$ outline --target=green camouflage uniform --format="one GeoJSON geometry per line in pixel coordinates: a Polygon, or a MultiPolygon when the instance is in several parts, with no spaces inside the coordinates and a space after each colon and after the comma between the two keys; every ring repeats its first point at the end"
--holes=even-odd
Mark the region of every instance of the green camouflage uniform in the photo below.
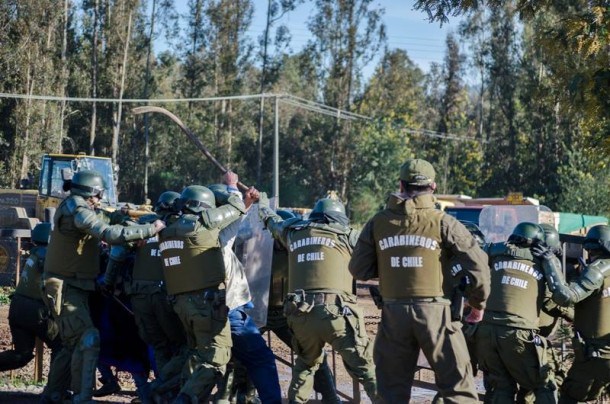
{"type": "Polygon", "coordinates": [[[374,400],[376,396],[376,387],[374,367],[372,361],[372,345],[366,333],[363,312],[356,302],[356,297],[353,293],[353,279],[350,275],[347,266],[358,234],[350,228],[336,223],[327,224],[293,219],[282,221],[280,217],[270,214],[263,219],[275,238],[281,242],[288,251],[289,266],[288,283],[288,292],[284,306],[284,311],[288,324],[294,335],[292,345],[297,355],[288,395],[290,402],[306,402],[312,393],[315,373],[324,359],[323,349],[326,343],[330,344],[341,356],[348,372],[363,385],[368,395],[374,400]]]}
{"type": "Polygon", "coordinates": [[[163,272],[158,237],[147,239],[146,244],[136,247],[135,258],[130,281],[125,285],[126,293],[129,296],[140,338],[146,343],[152,347],[156,365],[161,379],[167,381],[180,374],[182,366],[185,360],[186,340],[184,329],[168,298],[163,272]]]}
{"type": "Polygon", "coordinates": [[[597,259],[586,267],[576,279],[569,283],[564,281],[561,271],[561,265],[555,257],[545,257],[543,268],[553,292],[553,300],[563,306],[574,305],[574,320],[573,327],[575,334],[573,340],[574,360],[561,387],[560,398],[560,403],[572,403],[596,400],[605,394],[610,384],[610,259],[606,253],[605,257],[597,259]]]}
{"type": "Polygon", "coordinates": [[[216,208],[207,209],[199,214],[184,214],[162,231],[159,238],[159,243],[167,292],[175,301],[174,308],[185,330],[188,346],[192,352],[183,370],[183,383],[180,394],[189,398],[193,404],[207,399],[217,381],[221,379],[231,355],[232,342],[224,291],[225,275],[225,267],[222,251],[218,237],[221,229],[229,225],[246,211],[240,198],[230,198],[229,204],[216,208]]]}
{"type": "Polygon", "coordinates": [[[434,196],[427,193],[408,199],[396,194],[390,196],[386,208],[374,216],[364,227],[348,268],[355,279],[364,280],[379,278],[380,291],[383,299],[382,316],[375,344],[374,354],[380,401],[389,403],[408,402],[411,396],[411,388],[419,354],[421,349],[435,373],[436,382],[445,403],[470,403],[478,399],[472,373],[472,368],[460,321],[452,321],[449,299],[444,297],[441,258],[443,252],[454,255],[469,276],[470,283],[469,305],[482,310],[489,291],[489,271],[486,264],[487,258],[467,229],[452,217],[436,209],[434,196]]]}
{"type": "MultiPolygon", "coordinates": [[[[284,299],[288,292],[288,254],[286,249],[282,247],[279,242],[275,239],[273,252],[271,282],[269,293],[269,301],[267,321],[266,326],[261,329],[262,332],[271,331],[282,341],[289,347],[292,345],[292,333],[288,325],[287,319],[283,312],[283,305],[284,299]]],[[[337,395],[334,379],[325,354],[323,360],[318,369],[315,373],[313,386],[314,390],[322,396],[322,403],[339,403],[340,401],[337,395]]]]}
{"type": "Polygon", "coordinates": [[[519,248],[510,244],[496,243],[489,248],[491,275],[491,290],[483,320],[476,331],[476,347],[479,366],[488,374],[488,378],[493,394],[492,403],[513,403],[517,392],[517,384],[527,390],[533,391],[538,403],[556,403],[555,392],[556,388],[552,366],[552,354],[548,341],[538,333],[540,310],[551,297],[546,291],[546,282],[541,267],[527,248],[519,248]]]}
{"type": "Polygon", "coordinates": [[[95,372],[99,350],[99,333],[92,321],[89,309],[89,294],[95,290],[95,279],[100,270],[100,240],[113,244],[143,239],[154,235],[156,230],[153,224],[126,227],[121,225],[108,225],[87,203],[83,196],[71,195],[60,204],[54,216],[54,226],[48,247],[44,270],[44,294],[52,309],[52,313],[58,324],[60,336],[64,347],[52,365],[60,367],[71,366],[71,383],[76,402],[89,402],[95,382],[95,372]]]}

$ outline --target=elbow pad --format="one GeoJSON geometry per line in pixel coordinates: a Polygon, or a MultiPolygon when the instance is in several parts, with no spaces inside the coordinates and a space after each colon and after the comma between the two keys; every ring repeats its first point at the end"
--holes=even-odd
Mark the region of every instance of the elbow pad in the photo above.
{"type": "Polygon", "coordinates": [[[155,235],[156,230],[153,224],[145,224],[141,225],[135,225],[131,226],[123,227],[123,233],[124,241],[128,241],[141,240],[149,238],[155,235]]]}
{"type": "Polygon", "coordinates": [[[607,272],[610,271],[610,262],[602,262],[606,260],[600,260],[588,266],[583,272],[578,279],[568,285],[562,284],[553,291],[553,300],[559,304],[565,306],[577,303],[585,299],[602,286],[607,272]]]}
{"type": "Polygon", "coordinates": [[[553,256],[542,260],[542,266],[549,290],[552,292],[552,300],[557,304],[561,306],[567,306],[572,305],[576,296],[572,288],[566,284],[561,271],[561,264],[557,258],[553,256]]]}
{"type": "Polygon", "coordinates": [[[244,212],[235,207],[229,202],[229,204],[216,208],[207,209],[201,212],[201,219],[204,225],[209,228],[214,228],[223,229],[239,218],[244,212]]]}
{"type": "Polygon", "coordinates": [[[232,193],[228,196],[227,200],[227,204],[231,205],[232,206],[240,212],[245,215],[246,211],[245,205],[239,195],[232,193]]]}
{"type": "Polygon", "coordinates": [[[109,226],[104,230],[102,239],[110,244],[119,244],[130,241],[141,240],[151,237],[155,234],[155,228],[153,224],[144,224],[142,225],[137,225],[127,226],[117,225],[109,226]]]}

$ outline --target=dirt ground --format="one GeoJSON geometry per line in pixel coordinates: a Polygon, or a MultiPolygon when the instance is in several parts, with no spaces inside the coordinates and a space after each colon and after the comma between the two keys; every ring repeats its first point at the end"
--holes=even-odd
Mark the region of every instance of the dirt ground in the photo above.
{"type": "MultiPolygon", "coordinates": [[[[0,403],[37,403],[45,380],[37,384],[34,379],[34,359],[26,367],[12,372],[0,373],[0,403]]],[[[343,367],[340,357],[328,348],[331,369],[335,372],[337,388],[342,399],[346,402],[352,402],[359,394],[354,390],[354,383],[343,367]]],[[[292,371],[285,363],[291,363],[291,352],[285,345],[271,334],[264,337],[269,341],[272,349],[278,358],[277,365],[283,395],[285,398],[292,371]]],[[[374,339],[380,318],[380,312],[374,305],[368,293],[368,288],[366,284],[359,284],[358,290],[359,300],[365,311],[367,331],[370,337],[374,339]]],[[[430,371],[425,369],[418,372],[416,386],[413,392],[412,403],[430,403],[434,395],[433,386],[434,377],[430,371]]],[[[122,393],[97,399],[95,400],[102,403],[128,403],[136,397],[135,387],[129,374],[121,371],[119,375],[122,393]]],[[[10,349],[11,337],[8,325],[8,305],[1,305],[0,310],[0,350],[10,349]]],[[[45,349],[43,360],[43,375],[48,374],[49,354],[45,349]]],[[[361,388],[360,391],[361,402],[365,403],[370,402],[361,388]]],[[[315,402],[314,396],[311,402],[315,402]]]]}

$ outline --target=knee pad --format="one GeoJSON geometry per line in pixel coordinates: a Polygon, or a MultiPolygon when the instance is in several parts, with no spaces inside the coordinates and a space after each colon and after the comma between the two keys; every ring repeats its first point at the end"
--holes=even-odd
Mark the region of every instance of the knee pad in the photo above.
{"type": "Polygon", "coordinates": [[[86,351],[90,350],[99,351],[100,347],[100,338],[99,331],[95,328],[88,328],[81,336],[79,343],[79,347],[82,351],[86,351]]]}

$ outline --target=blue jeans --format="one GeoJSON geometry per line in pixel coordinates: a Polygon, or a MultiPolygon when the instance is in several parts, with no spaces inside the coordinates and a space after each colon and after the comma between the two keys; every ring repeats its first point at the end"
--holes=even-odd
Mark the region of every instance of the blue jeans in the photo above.
{"type": "Polygon", "coordinates": [[[281,403],[281,389],[274,356],[254,322],[243,309],[240,307],[229,311],[229,318],[231,329],[231,334],[233,342],[232,353],[236,359],[240,361],[246,368],[248,375],[252,381],[257,390],[262,403],[281,403]]]}

